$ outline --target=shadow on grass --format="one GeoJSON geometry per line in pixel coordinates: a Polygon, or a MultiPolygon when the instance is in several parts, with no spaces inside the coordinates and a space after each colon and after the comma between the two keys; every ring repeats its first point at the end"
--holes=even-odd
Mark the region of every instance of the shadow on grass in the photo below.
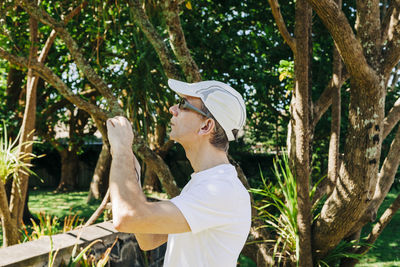
{"type": "Polygon", "coordinates": [[[90,202],[92,203],[86,203],[88,194],[88,191],[78,191],[63,193],[55,193],[49,190],[39,190],[35,191],[31,191],[29,194],[29,208],[32,213],[36,214],[41,212],[62,218],[69,215],[73,215],[77,214],[81,218],[88,219],[93,213],[97,209],[101,202],[101,200],[90,202]]]}
{"type": "MultiPolygon", "coordinates": [[[[400,266],[400,213],[397,212],[374,244],[374,247],[370,249],[368,253],[363,257],[358,267],[365,266],[400,266]]],[[[390,205],[395,199],[400,192],[393,191],[388,194],[378,211],[377,221],[382,214],[390,205]]],[[[370,232],[372,228],[376,223],[376,222],[369,224],[364,227],[362,234],[363,237],[367,236],[370,232]]]]}

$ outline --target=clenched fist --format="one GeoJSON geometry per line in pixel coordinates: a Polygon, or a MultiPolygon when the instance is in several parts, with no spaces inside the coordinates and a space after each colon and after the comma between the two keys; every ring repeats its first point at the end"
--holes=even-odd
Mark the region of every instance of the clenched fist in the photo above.
{"type": "Polygon", "coordinates": [[[123,153],[127,151],[132,151],[132,146],[134,135],[133,136],[132,126],[129,120],[122,116],[117,116],[107,120],[107,128],[108,138],[110,143],[111,149],[111,154],[114,156],[119,153],[123,153]]]}

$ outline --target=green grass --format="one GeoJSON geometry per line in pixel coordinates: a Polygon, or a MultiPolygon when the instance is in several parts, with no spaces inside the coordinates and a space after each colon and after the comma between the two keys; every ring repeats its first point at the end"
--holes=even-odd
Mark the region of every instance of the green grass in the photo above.
{"type": "Polygon", "coordinates": [[[59,218],[62,218],[71,214],[75,215],[76,213],[79,217],[88,219],[98,207],[101,201],[95,201],[89,204],[86,203],[88,191],[78,191],[66,193],[55,193],[52,191],[36,190],[38,191],[31,191],[29,194],[29,200],[28,204],[30,210],[33,214],[41,212],[45,212],[45,214],[50,214],[59,218]]]}
{"type": "MultiPolygon", "coordinates": [[[[367,267],[400,266],[400,212],[398,211],[394,216],[390,222],[383,231],[380,236],[374,244],[374,247],[370,249],[368,253],[364,256],[358,265],[355,266],[360,267],[367,267]]],[[[397,196],[400,192],[390,192],[387,196],[379,209],[377,218],[379,219],[383,212],[387,209],[397,196]]],[[[369,224],[364,227],[362,236],[366,236],[371,230],[374,224],[369,224]]]]}
{"type": "MultiPolygon", "coordinates": [[[[101,200],[91,202],[90,205],[86,203],[88,191],[77,191],[65,193],[54,193],[53,191],[45,190],[29,190],[29,200],[28,204],[30,212],[36,217],[40,213],[57,217],[62,229],[62,225],[65,217],[69,215],[77,215],[86,222],[97,208],[99,207],[101,200]]],[[[2,230],[0,224],[0,245],[2,245],[2,230]]],[[[100,222],[103,221],[103,216],[100,216],[96,222],[100,222]]]]}

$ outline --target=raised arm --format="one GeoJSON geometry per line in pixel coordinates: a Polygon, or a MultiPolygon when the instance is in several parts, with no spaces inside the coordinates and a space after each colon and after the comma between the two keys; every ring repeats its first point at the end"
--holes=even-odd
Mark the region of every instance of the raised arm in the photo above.
{"type": "Polygon", "coordinates": [[[143,250],[147,250],[155,248],[166,242],[169,233],[180,233],[190,231],[190,228],[181,212],[174,204],[169,201],[153,202],[148,202],[140,186],[139,181],[140,166],[136,158],[131,149],[132,145],[133,135],[130,122],[125,117],[116,117],[107,121],[108,135],[111,147],[112,160],[110,174],[110,189],[112,205],[113,219],[113,225],[118,231],[134,233],[140,246],[143,250]]]}

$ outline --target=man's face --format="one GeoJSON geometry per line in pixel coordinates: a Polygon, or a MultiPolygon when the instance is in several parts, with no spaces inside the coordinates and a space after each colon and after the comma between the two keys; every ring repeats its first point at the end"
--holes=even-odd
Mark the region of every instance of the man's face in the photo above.
{"type": "MultiPolygon", "coordinates": [[[[182,144],[195,141],[197,136],[197,134],[200,129],[205,117],[194,111],[190,109],[180,109],[178,104],[177,104],[169,108],[169,111],[172,115],[171,121],[171,126],[170,139],[178,142],[182,144]]],[[[201,108],[202,104],[200,98],[198,98],[187,96],[183,96],[183,98],[190,104],[199,109],[201,108]]]]}

